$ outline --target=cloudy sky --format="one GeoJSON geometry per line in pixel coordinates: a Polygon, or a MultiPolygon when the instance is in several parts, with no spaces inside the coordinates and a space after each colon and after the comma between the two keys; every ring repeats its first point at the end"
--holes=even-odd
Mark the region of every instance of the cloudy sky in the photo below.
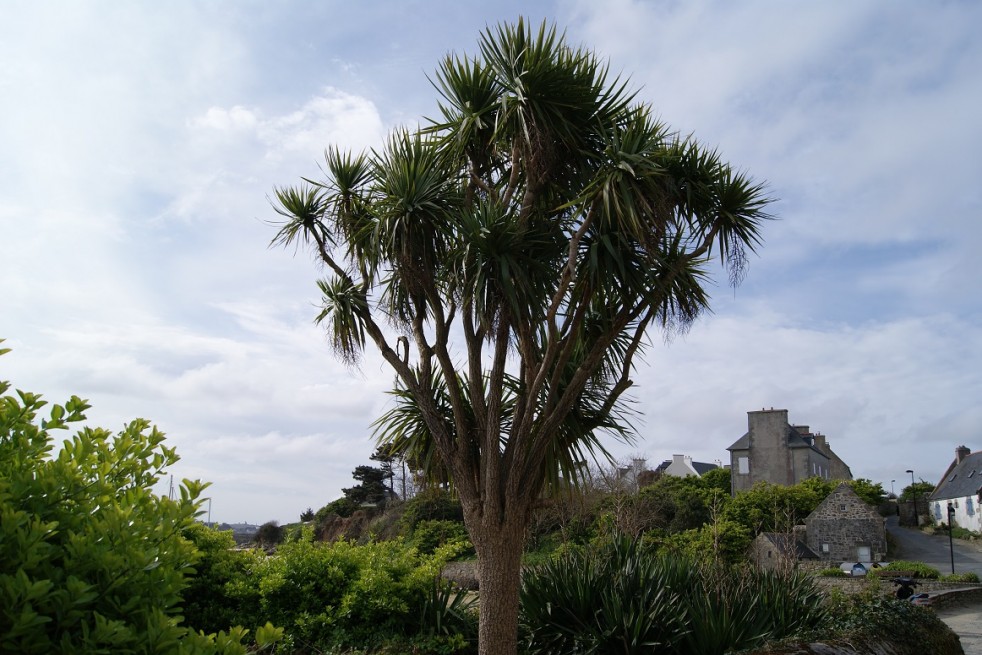
{"type": "Polygon", "coordinates": [[[901,488],[911,476],[936,482],[960,444],[982,450],[982,277],[980,273],[982,188],[982,38],[982,4],[971,2],[545,2],[397,1],[371,2],[11,2],[0,4],[0,335],[14,351],[0,359],[0,378],[59,402],[75,393],[93,402],[88,423],[117,429],[135,416],[153,419],[182,457],[173,475],[210,480],[214,520],[234,522],[295,521],[302,510],[334,500],[372,450],[369,424],[384,408],[392,374],[373,356],[355,371],[336,362],[314,319],[318,270],[304,254],[269,249],[272,188],[315,175],[324,146],[377,147],[390,129],[434,115],[435,95],[426,78],[447,51],[473,52],[481,29],[520,16],[555,21],[574,43],[590,46],[630,79],[666,123],[720,149],[726,159],[769,185],[775,216],[744,284],[735,291],[721,281],[712,289],[714,309],[685,336],[665,342],[658,336],[637,376],[640,439],[634,446],[613,446],[619,457],[641,454],[654,463],[679,452],[713,462],[745,431],[748,409],[788,408],[791,420],[822,432],[855,474],[901,488]]]}

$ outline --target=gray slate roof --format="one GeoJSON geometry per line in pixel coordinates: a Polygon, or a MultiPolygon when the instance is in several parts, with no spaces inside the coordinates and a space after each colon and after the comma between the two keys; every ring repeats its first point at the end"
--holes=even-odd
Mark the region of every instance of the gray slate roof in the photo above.
{"type": "MultiPolygon", "coordinates": [[[[791,426],[787,424],[786,431],[787,444],[789,448],[809,448],[824,457],[828,459],[827,455],[817,447],[803,439],[799,432],[791,426]]],[[[747,432],[729,447],[728,446],[727,451],[744,450],[750,449],[750,433],[747,432]]]]}
{"type": "MultiPolygon", "coordinates": [[[[693,461],[692,464],[693,469],[701,476],[707,472],[719,468],[719,466],[713,463],[697,462],[693,461]]],[[[655,472],[661,472],[668,468],[672,464],[672,460],[665,460],[656,467],[655,472]]]]}
{"type": "Polygon", "coordinates": [[[928,500],[944,500],[978,495],[982,489],[982,450],[966,456],[959,464],[951,466],[945,477],[930,496],[928,500]]]}
{"type": "Polygon", "coordinates": [[[710,471],[720,467],[715,464],[711,463],[699,462],[692,462],[692,466],[700,476],[701,476],[710,471]]]}
{"type": "Polygon", "coordinates": [[[806,559],[815,560],[820,559],[818,555],[805,544],[801,541],[796,539],[793,535],[778,533],[765,532],[761,535],[770,542],[783,554],[787,556],[793,551],[795,558],[799,560],[806,559]]]}

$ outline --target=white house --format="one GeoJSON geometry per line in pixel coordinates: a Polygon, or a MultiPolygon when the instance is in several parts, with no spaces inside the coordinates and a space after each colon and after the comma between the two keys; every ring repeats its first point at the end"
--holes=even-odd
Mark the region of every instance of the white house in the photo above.
{"type": "Polygon", "coordinates": [[[655,472],[680,477],[685,477],[694,476],[699,477],[709,471],[718,468],[719,465],[700,462],[694,462],[691,456],[679,454],[673,454],[672,460],[666,460],[659,465],[655,472]]]}
{"type": "Polygon", "coordinates": [[[958,446],[955,458],[928,499],[929,509],[936,522],[948,524],[949,505],[955,526],[982,533],[982,457],[982,451],[971,453],[966,446],[958,446]]]}

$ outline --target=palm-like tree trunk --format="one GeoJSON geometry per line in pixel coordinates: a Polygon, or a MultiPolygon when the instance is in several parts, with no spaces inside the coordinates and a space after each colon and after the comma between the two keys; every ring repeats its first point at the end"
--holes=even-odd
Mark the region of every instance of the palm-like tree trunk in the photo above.
{"type": "Polygon", "coordinates": [[[519,605],[519,591],[525,528],[525,522],[509,517],[504,522],[491,525],[483,524],[476,530],[471,530],[478,558],[478,569],[480,589],[479,655],[514,655],[517,651],[517,632],[519,605]]]}

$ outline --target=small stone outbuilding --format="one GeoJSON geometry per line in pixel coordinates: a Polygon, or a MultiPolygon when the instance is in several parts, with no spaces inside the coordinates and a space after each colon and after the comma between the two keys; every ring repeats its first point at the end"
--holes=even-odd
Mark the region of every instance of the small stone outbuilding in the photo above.
{"type": "Polygon", "coordinates": [[[820,559],[808,546],[799,539],[797,534],[763,532],[758,535],[751,544],[749,553],[751,561],[759,568],[767,570],[784,570],[797,568],[802,561],[816,561],[820,559]]]}
{"type": "Polygon", "coordinates": [[[823,560],[834,562],[873,562],[882,560],[885,556],[887,547],[886,540],[885,519],[878,514],[877,510],[865,502],[846,484],[842,482],[805,520],[807,546],[823,560]]]}

